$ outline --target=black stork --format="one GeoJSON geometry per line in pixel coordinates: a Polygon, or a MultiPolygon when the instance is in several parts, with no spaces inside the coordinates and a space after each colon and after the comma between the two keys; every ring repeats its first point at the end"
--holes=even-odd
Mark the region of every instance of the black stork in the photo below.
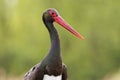
{"type": "Polygon", "coordinates": [[[66,66],[62,63],[62,58],[60,50],[60,42],[58,34],[53,24],[53,22],[56,22],[57,23],[66,29],[77,37],[81,39],[84,39],[84,37],[82,36],[76,31],[66,22],[65,21],[58,13],[55,9],[51,8],[49,9],[44,12],[42,17],[43,21],[49,32],[51,40],[51,47],[49,52],[45,58],[39,63],[32,68],[25,74],[24,79],[25,80],[67,80],[67,70],[66,66]]]}

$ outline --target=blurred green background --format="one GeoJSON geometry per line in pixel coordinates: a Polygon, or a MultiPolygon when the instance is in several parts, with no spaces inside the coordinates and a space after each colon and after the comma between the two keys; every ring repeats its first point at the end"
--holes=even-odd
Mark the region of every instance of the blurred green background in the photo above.
{"type": "Polygon", "coordinates": [[[61,41],[61,47],[63,58],[64,63],[67,65],[68,69],[69,80],[102,80],[107,74],[117,72],[120,68],[120,0],[65,0],[0,0],[0,71],[4,71],[7,75],[17,75],[15,76],[23,75],[34,65],[41,61],[48,52],[50,47],[50,40],[48,32],[42,21],[42,13],[48,8],[56,8],[62,17],[69,23],[79,32],[83,35],[86,39],[82,41],[72,35],[67,31],[66,31],[56,24],[55,25],[59,33],[61,41]]]}

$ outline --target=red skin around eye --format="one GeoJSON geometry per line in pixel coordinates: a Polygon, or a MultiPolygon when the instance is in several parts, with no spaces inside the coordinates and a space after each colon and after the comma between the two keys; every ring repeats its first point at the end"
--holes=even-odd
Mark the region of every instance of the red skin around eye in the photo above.
{"type": "Polygon", "coordinates": [[[51,10],[49,12],[52,17],[56,17],[57,16],[55,12],[51,10]]]}
{"type": "Polygon", "coordinates": [[[51,15],[52,17],[56,17],[56,13],[52,12],[51,15]]]}

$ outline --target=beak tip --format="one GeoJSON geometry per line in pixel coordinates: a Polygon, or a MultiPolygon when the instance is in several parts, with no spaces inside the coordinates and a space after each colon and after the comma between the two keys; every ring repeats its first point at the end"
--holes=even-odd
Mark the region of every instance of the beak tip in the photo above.
{"type": "Polygon", "coordinates": [[[78,37],[82,40],[86,39],[82,36],[78,37]]]}

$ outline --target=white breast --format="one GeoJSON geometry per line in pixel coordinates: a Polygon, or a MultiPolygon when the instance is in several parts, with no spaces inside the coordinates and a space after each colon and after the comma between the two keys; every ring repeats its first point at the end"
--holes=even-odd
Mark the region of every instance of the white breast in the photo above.
{"type": "Polygon", "coordinates": [[[50,75],[52,76],[46,75],[44,75],[43,80],[62,80],[62,75],[56,76],[50,75]]]}

